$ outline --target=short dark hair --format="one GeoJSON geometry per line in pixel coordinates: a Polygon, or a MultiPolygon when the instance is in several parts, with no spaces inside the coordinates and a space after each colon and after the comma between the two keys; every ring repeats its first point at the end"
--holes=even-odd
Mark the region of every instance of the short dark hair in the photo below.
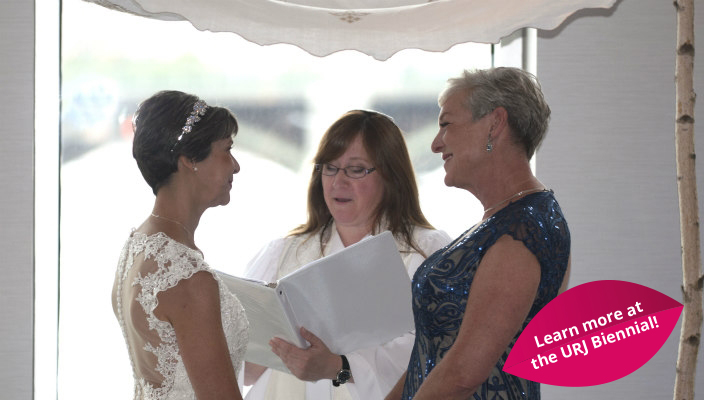
{"type": "Polygon", "coordinates": [[[133,120],[134,137],[133,142],[133,155],[143,176],[155,195],[162,186],[168,182],[172,174],[177,171],[179,156],[183,155],[196,162],[201,161],[209,156],[212,142],[236,135],[238,130],[238,123],[231,111],[223,107],[209,106],[206,111],[192,127],[192,131],[178,140],[187,119],[199,98],[194,95],[172,90],[158,92],[142,102],[135,113],[133,120]]]}

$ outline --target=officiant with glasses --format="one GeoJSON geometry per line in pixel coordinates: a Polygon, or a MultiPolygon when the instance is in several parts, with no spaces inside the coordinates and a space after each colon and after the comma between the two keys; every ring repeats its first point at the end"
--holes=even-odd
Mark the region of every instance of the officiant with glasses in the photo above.
{"type": "Polygon", "coordinates": [[[451,79],[439,98],[439,130],[431,146],[432,151],[441,155],[444,163],[446,185],[464,189],[475,195],[485,208],[482,220],[453,241],[448,247],[430,256],[418,269],[413,279],[412,292],[416,332],[415,344],[406,374],[388,396],[388,400],[457,399],[540,399],[540,384],[505,373],[503,367],[516,340],[532,318],[566,286],[570,255],[570,235],[567,223],[555,196],[531,171],[530,160],[546,134],[551,111],[533,74],[514,68],[493,68],[488,70],[466,71],[459,77],[451,79]]]}
{"type": "MultiPolygon", "coordinates": [[[[415,176],[402,132],[389,116],[374,111],[354,110],[344,114],[330,126],[322,138],[315,156],[308,189],[307,221],[294,229],[285,237],[272,241],[250,262],[245,273],[250,278],[272,282],[319,258],[335,253],[365,238],[388,230],[393,234],[409,277],[427,256],[448,243],[450,239],[445,232],[434,229],[422,213],[415,176]]],[[[246,396],[247,400],[276,399],[306,399],[325,400],[352,399],[365,400],[382,399],[403,373],[407,365],[414,339],[412,331],[381,345],[347,354],[333,354],[324,343],[304,327],[300,334],[312,345],[304,350],[275,337],[270,343],[272,350],[290,370],[290,374],[249,363],[245,367],[245,385],[253,385],[246,396]]]]}

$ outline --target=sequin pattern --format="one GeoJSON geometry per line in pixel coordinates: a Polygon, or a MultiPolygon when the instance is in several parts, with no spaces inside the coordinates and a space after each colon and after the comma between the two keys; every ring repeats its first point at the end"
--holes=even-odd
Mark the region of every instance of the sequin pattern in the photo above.
{"type": "Polygon", "coordinates": [[[541,275],[537,296],[524,323],[494,367],[489,377],[478,389],[472,398],[477,400],[490,399],[540,399],[540,384],[502,372],[503,366],[517,338],[534,316],[551,300],[556,297],[567,268],[570,251],[570,234],[566,221],[552,191],[531,194],[516,201],[466,232],[443,249],[438,250],[419,267],[414,276],[412,290],[416,332],[416,338],[410,361],[402,399],[411,399],[426,377],[452,346],[459,332],[475,272],[487,250],[501,237],[507,234],[520,241],[536,256],[540,263],[541,275]]]}
{"type": "Polygon", "coordinates": [[[221,314],[223,327],[232,361],[236,371],[240,370],[248,339],[248,323],[242,306],[236,296],[230,292],[218,276],[204,261],[200,253],[160,233],[148,236],[134,231],[124,247],[119,260],[116,278],[116,314],[128,347],[135,380],[134,399],[153,400],[195,399],[195,395],[180,355],[175,333],[170,323],[158,319],[153,313],[159,303],[157,297],[159,293],[175,286],[183,279],[188,279],[198,271],[210,271],[217,280],[220,294],[221,314]],[[133,323],[126,320],[124,311],[130,304],[122,304],[123,291],[130,287],[140,287],[135,299],[143,310],[150,333],[144,333],[144,336],[153,335],[153,330],[157,333],[156,340],[148,339],[146,345],[141,349],[129,348],[139,331],[129,324],[133,323]],[[135,258],[142,253],[146,260],[151,258],[156,260],[158,267],[157,271],[145,274],[138,273],[131,283],[127,280],[135,258]],[[155,365],[147,365],[146,368],[153,368],[164,379],[159,387],[145,380],[138,371],[144,371],[145,365],[136,365],[139,361],[135,359],[134,354],[145,354],[144,351],[154,356],[138,357],[142,360],[154,360],[155,365]]]}

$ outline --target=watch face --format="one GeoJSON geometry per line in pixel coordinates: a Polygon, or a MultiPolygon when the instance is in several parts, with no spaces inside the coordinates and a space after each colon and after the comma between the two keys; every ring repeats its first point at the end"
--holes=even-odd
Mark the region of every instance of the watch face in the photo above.
{"type": "Polygon", "coordinates": [[[344,369],[339,372],[338,371],[337,379],[340,383],[344,383],[348,381],[351,377],[351,372],[348,370],[344,369]]]}

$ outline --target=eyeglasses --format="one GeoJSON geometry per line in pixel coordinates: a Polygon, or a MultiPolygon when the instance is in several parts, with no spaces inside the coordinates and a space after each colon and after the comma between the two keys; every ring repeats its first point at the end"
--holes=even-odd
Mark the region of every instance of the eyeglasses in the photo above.
{"type": "Polygon", "coordinates": [[[344,171],[345,175],[350,178],[354,179],[358,179],[362,178],[376,170],[376,168],[367,168],[360,166],[350,166],[343,168],[337,167],[333,165],[328,163],[322,164],[315,164],[315,170],[327,176],[335,176],[340,170],[344,171]]]}

